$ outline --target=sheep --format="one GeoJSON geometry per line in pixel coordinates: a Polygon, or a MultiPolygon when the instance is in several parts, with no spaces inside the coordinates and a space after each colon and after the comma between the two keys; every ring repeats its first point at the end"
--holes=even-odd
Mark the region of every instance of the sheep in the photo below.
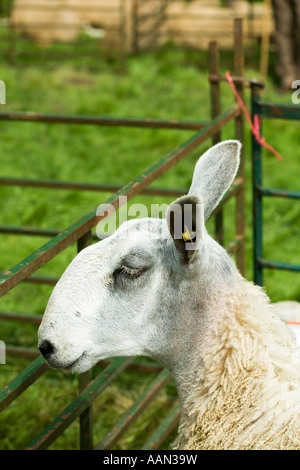
{"type": "Polygon", "coordinates": [[[197,163],[189,192],[169,205],[164,218],[145,218],[126,221],[110,236],[81,251],[68,266],[52,292],[39,329],[39,348],[50,366],[78,373],[84,372],[103,359],[121,356],[150,356],[170,370],[178,391],[181,413],[178,434],[173,445],[174,449],[190,450],[245,449],[300,449],[300,353],[290,329],[280,318],[263,289],[243,277],[224,248],[208,234],[205,223],[234,180],[239,164],[241,144],[234,139],[217,144],[204,153],[197,163]]]}

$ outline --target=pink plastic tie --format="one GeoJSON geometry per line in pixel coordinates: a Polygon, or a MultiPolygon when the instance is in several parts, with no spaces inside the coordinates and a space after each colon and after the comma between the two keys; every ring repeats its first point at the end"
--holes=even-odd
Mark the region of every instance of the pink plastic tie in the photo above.
{"type": "Polygon", "coordinates": [[[234,82],[229,71],[227,71],[225,75],[228,82],[237,100],[239,105],[247,120],[250,126],[252,132],[256,139],[258,143],[266,148],[271,152],[281,161],[283,160],[282,156],[270,145],[266,142],[264,137],[260,136],[260,118],[256,113],[253,118],[253,122],[252,122],[250,114],[245,105],[242,99],[238,93],[235,86],[234,82]]]}

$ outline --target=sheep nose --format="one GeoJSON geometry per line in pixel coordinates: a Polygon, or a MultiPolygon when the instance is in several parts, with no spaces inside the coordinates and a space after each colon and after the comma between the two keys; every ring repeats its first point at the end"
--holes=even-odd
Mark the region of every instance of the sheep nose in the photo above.
{"type": "Polygon", "coordinates": [[[46,359],[47,359],[51,356],[54,351],[54,347],[53,346],[49,341],[45,340],[39,345],[39,349],[41,353],[44,357],[46,359]]]}

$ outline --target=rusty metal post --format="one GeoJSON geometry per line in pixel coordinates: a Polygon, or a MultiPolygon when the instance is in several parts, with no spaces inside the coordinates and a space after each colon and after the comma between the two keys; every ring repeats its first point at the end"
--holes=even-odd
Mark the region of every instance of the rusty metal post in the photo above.
{"type": "MultiPolygon", "coordinates": [[[[216,79],[210,78],[210,93],[211,115],[211,119],[215,118],[221,113],[220,90],[220,83],[217,78],[219,75],[219,50],[217,41],[211,41],[209,44],[209,71],[210,77],[216,77],[216,79]]],[[[218,210],[215,216],[215,237],[222,246],[224,246],[224,224],[223,209],[218,210]]],[[[212,141],[213,145],[221,141],[221,129],[212,136],[212,141]]]]}
{"type": "MultiPolygon", "coordinates": [[[[91,404],[88,408],[81,413],[80,418],[80,450],[89,450],[93,449],[93,409],[91,404]]],[[[77,251],[79,252],[88,246],[92,244],[92,232],[88,231],[85,235],[78,239],[77,244],[77,251]]],[[[79,394],[88,386],[92,379],[92,374],[90,370],[84,373],[79,375],[79,394]]]]}
{"type": "Polygon", "coordinates": [[[8,56],[9,64],[12,65],[16,65],[16,34],[15,27],[14,25],[10,23],[9,26],[9,45],[8,56]]]}
{"type": "MultiPolygon", "coordinates": [[[[261,192],[259,190],[262,186],[262,150],[260,145],[252,134],[252,182],[253,214],[253,268],[254,272],[253,274],[254,282],[259,285],[263,286],[263,268],[258,260],[263,258],[263,212],[263,200],[261,192]]],[[[252,120],[255,113],[257,115],[257,101],[259,100],[261,92],[261,87],[254,82],[251,85],[252,120]]]]}
{"type": "MultiPolygon", "coordinates": [[[[240,241],[236,259],[238,268],[243,276],[245,273],[245,164],[244,160],[245,160],[244,150],[242,147],[240,166],[237,175],[243,182],[241,189],[237,195],[236,200],[236,238],[240,241]]],[[[236,18],[234,21],[234,74],[242,78],[244,74],[244,59],[243,36],[243,28],[242,19],[236,18]]],[[[244,142],[244,120],[241,112],[240,115],[235,118],[235,137],[242,142],[244,142]]],[[[242,80],[236,84],[236,89],[243,100],[244,93],[244,84],[242,80]]]]}

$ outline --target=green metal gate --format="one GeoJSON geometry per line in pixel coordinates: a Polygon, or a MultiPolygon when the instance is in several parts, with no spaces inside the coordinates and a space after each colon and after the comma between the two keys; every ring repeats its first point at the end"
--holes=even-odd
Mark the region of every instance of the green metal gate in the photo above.
{"type": "MultiPolygon", "coordinates": [[[[298,272],[300,272],[300,265],[296,264],[286,263],[265,259],[263,253],[263,197],[276,197],[300,200],[300,192],[282,189],[263,187],[262,157],[262,148],[261,144],[257,142],[256,138],[252,136],[252,173],[253,213],[253,250],[254,272],[254,282],[259,285],[263,285],[263,273],[264,269],[277,269],[298,272]]],[[[291,105],[285,104],[269,103],[261,101],[261,84],[254,81],[251,84],[252,120],[256,114],[260,119],[275,119],[296,120],[300,122],[300,105],[292,104],[291,105]]]]}
{"type": "MultiPolygon", "coordinates": [[[[217,43],[211,43],[209,52],[211,93],[211,109],[212,119],[208,122],[189,122],[121,119],[116,118],[81,116],[55,116],[27,113],[0,113],[0,119],[15,121],[21,120],[54,123],[76,123],[102,125],[188,129],[197,131],[191,137],[165,156],[137,178],[120,188],[100,206],[103,214],[106,204],[111,204],[118,210],[121,196],[127,196],[128,200],[145,191],[163,195],[179,195],[177,190],[160,190],[148,188],[150,184],[188,155],[202,143],[209,139],[215,142],[221,139],[221,129],[230,122],[235,122],[235,137],[243,142],[243,117],[239,106],[235,103],[228,109],[221,113],[219,84],[225,79],[219,75],[218,48],[217,43]]],[[[80,423],[80,449],[110,449],[171,379],[169,372],[156,363],[144,365],[149,369],[159,372],[157,376],[136,401],[115,424],[111,431],[96,446],[93,437],[93,402],[126,368],[142,366],[130,358],[117,358],[107,363],[96,378],[92,378],[92,371],[79,375],[79,392],[76,398],[52,420],[44,430],[27,445],[26,449],[47,449],[60,434],[79,417],[80,423]]],[[[23,281],[34,280],[34,273],[68,247],[76,242],[78,251],[92,243],[92,230],[100,220],[98,207],[60,233],[50,230],[32,229],[32,233],[53,237],[41,247],[0,276],[0,296],[4,295],[23,281]]],[[[237,264],[242,274],[244,270],[244,158],[242,154],[242,162],[234,183],[215,212],[216,217],[215,233],[220,242],[224,242],[223,208],[230,199],[235,198],[236,202],[235,222],[235,236],[226,248],[236,255],[237,264]]],[[[23,351],[27,355],[38,356],[32,363],[0,391],[0,412],[4,410],[48,371],[48,366],[37,351],[23,351]]],[[[152,435],[143,443],[142,449],[157,449],[177,424],[179,419],[179,406],[177,401],[152,435]]],[[[247,81],[242,77],[243,71],[242,22],[236,19],[235,26],[234,70],[236,85],[241,94],[247,81]]],[[[2,178],[0,184],[48,187],[74,187],[78,189],[89,188],[89,186],[57,181],[36,181],[21,179],[17,180],[2,178]]],[[[8,312],[0,312],[0,319],[5,320],[39,322],[40,318],[33,316],[12,315],[8,312]]],[[[1,228],[7,233],[29,233],[21,227],[1,228]]],[[[108,191],[108,186],[92,185],[91,190],[108,191]]],[[[16,354],[22,352],[11,347],[6,352],[16,354]]],[[[55,283],[55,280],[40,279],[37,281],[55,283]]]]}

